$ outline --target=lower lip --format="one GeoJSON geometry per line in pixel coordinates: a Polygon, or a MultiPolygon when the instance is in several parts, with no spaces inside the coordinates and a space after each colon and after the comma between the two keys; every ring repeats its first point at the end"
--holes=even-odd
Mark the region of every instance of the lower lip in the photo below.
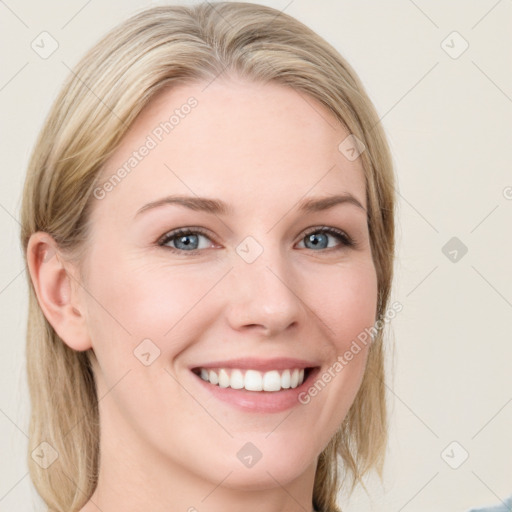
{"type": "Polygon", "coordinates": [[[280,391],[267,392],[269,391],[250,391],[243,389],[237,390],[229,387],[225,388],[209,383],[193,372],[192,372],[202,386],[213,395],[220,400],[230,404],[244,411],[263,413],[281,412],[301,404],[299,400],[299,394],[307,390],[315,375],[319,372],[319,368],[310,369],[308,376],[301,385],[295,388],[283,389],[280,391]]]}

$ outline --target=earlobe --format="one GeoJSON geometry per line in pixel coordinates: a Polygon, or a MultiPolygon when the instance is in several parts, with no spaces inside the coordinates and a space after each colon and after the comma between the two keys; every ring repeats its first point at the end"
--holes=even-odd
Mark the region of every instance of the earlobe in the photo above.
{"type": "Polygon", "coordinates": [[[64,265],[64,259],[60,254],[59,249],[54,239],[46,232],[36,232],[31,235],[27,249],[27,261],[31,279],[35,289],[38,302],[46,318],[63,341],[71,348],[78,351],[82,351],[92,348],[86,322],[76,289],[74,278],[70,273],[69,265],[64,265]]]}

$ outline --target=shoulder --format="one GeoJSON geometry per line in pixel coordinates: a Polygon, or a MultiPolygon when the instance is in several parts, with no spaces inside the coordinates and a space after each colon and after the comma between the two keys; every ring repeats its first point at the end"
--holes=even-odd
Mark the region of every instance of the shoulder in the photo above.
{"type": "Polygon", "coordinates": [[[504,501],[500,505],[495,505],[484,507],[476,508],[472,508],[465,512],[508,512],[512,511],[512,494],[504,501]]]}

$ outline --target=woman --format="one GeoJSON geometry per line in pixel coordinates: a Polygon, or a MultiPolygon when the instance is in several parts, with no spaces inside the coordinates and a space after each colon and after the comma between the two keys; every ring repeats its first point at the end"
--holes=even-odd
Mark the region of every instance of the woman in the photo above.
{"type": "Polygon", "coordinates": [[[24,189],[21,240],[31,280],[27,342],[28,372],[32,405],[29,461],[31,478],[50,511],[257,511],[340,511],[335,498],[343,483],[349,491],[373,468],[382,476],[387,430],[383,360],[384,326],[396,307],[389,305],[394,253],[394,178],[389,150],[375,111],[356,73],[330,45],[297,20],[268,7],[244,3],[207,3],[191,7],[165,6],[147,10],[122,23],[95,45],[75,68],[53,106],[33,152],[24,189]]]}

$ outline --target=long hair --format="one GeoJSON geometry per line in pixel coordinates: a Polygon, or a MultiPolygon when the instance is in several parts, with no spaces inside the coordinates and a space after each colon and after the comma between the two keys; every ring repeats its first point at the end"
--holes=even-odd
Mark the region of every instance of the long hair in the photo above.
{"type": "MultiPolygon", "coordinates": [[[[293,17],[269,7],[241,2],[199,3],[193,6],[163,6],[147,9],[133,16],[113,29],[88,51],[71,72],[45,120],[30,160],[23,192],[21,215],[21,241],[27,271],[27,243],[36,230],[49,233],[63,251],[80,264],[80,255],[88,241],[90,212],[102,166],[113,153],[137,116],[157,93],[176,84],[210,82],[222,73],[235,75],[251,81],[280,83],[317,100],[326,107],[347,130],[366,146],[360,157],[364,169],[371,248],[378,280],[377,320],[385,314],[392,283],[394,251],[394,175],[390,151],[376,112],[358,76],[342,56],[320,36],[293,17]]],[[[45,317],[38,303],[33,284],[29,279],[29,304],[26,345],[28,382],[31,402],[28,463],[32,482],[51,512],[77,511],[90,499],[97,483],[99,463],[99,417],[94,377],[90,361],[90,351],[74,351],[62,341],[45,317]],[[57,460],[46,469],[35,463],[30,454],[41,442],[47,442],[58,455],[57,460]]],[[[318,459],[314,485],[313,506],[320,511],[340,511],[336,498],[342,485],[351,481],[350,493],[366,473],[374,468],[381,479],[388,434],[384,376],[384,329],[380,328],[369,348],[366,368],[359,390],[345,419],[318,459]]]]}

